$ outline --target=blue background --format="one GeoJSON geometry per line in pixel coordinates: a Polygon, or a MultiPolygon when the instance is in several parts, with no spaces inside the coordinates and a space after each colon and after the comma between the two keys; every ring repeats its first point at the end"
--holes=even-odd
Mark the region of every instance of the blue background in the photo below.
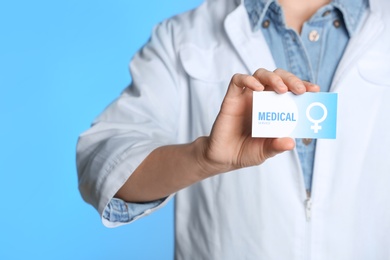
{"type": "Polygon", "coordinates": [[[0,227],[0,259],[173,259],[173,202],[163,209],[130,225],[114,229],[104,228],[95,210],[82,200],[77,189],[77,178],[75,164],[75,148],[78,135],[89,127],[90,122],[132,81],[128,72],[128,62],[133,55],[147,40],[154,25],[166,18],[199,5],[203,0],[135,1],[125,0],[111,1],[69,1],[21,1],[0,1],[0,136],[1,140],[0,159],[0,196],[1,200],[0,227]]]}

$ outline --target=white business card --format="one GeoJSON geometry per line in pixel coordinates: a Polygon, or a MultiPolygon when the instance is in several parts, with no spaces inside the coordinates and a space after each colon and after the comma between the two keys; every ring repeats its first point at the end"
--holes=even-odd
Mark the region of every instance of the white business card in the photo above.
{"type": "Polygon", "coordinates": [[[252,130],[252,137],[283,137],[306,138],[314,138],[335,139],[337,126],[337,104],[338,98],[337,93],[318,92],[316,93],[308,92],[301,95],[296,95],[291,92],[282,94],[278,94],[272,91],[253,92],[252,130]]]}

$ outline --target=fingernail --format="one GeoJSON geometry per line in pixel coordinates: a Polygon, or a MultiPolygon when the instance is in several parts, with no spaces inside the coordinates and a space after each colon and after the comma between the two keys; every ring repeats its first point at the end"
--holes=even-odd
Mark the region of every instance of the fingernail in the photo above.
{"type": "Polygon", "coordinates": [[[256,86],[255,87],[259,90],[264,90],[264,86],[259,82],[257,81],[255,82],[256,86]]]}
{"type": "Polygon", "coordinates": [[[278,84],[278,88],[281,90],[287,90],[287,86],[283,83],[279,83],[281,84],[278,84]]]}
{"type": "MultiPolygon", "coordinates": [[[[305,89],[306,91],[306,86],[304,82],[301,82],[299,85],[299,89],[305,89]]],[[[309,84],[311,84],[310,82],[309,84]]]]}

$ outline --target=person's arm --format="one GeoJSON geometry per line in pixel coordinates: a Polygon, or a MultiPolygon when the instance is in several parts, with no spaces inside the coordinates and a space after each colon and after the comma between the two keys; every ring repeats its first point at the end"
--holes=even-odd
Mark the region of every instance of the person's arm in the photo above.
{"type": "Polygon", "coordinates": [[[319,91],[319,86],[302,81],[290,73],[282,70],[271,72],[260,68],[253,76],[245,75],[237,75],[233,76],[219,113],[211,131],[210,136],[200,137],[190,144],[162,146],[152,151],[133,173],[116,194],[117,197],[130,202],[140,202],[156,200],[170,195],[188,186],[211,176],[237,169],[261,164],[267,159],[277,154],[294,148],[294,141],[290,138],[251,138],[251,125],[252,97],[253,91],[272,90],[282,94],[290,90],[296,94],[301,94],[307,91],[319,91]]]}
{"type": "Polygon", "coordinates": [[[177,118],[180,113],[181,104],[180,89],[183,74],[178,72],[181,68],[177,44],[175,34],[182,33],[176,27],[177,20],[167,20],[156,26],[153,31],[149,42],[136,53],[130,64],[130,69],[132,81],[130,86],[123,91],[121,95],[108,106],[94,121],[91,127],[80,135],[77,145],[77,154],[76,158],[79,190],[84,200],[94,206],[102,217],[103,223],[107,226],[117,226],[106,221],[103,214],[113,197],[143,160],[155,149],[162,146],[179,142],[176,134],[178,130],[177,118]]]}

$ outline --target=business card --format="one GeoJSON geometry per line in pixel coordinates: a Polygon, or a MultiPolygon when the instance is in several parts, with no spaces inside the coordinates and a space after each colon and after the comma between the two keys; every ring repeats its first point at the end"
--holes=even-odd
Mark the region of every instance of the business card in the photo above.
{"type": "Polygon", "coordinates": [[[253,92],[252,129],[252,137],[291,137],[295,138],[336,139],[337,119],[337,105],[338,97],[337,93],[318,92],[316,93],[308,92],[301,95],[296,95],[290,92],[282,94],[278,94],[272,91],[253,92]]]}

